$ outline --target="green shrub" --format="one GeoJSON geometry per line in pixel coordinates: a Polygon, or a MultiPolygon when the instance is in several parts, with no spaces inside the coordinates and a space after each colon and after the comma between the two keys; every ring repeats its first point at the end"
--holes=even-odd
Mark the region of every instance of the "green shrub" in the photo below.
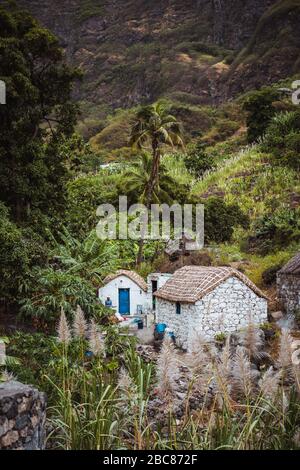
{"type": "Polygon", "coordinates": [[[221,243],[231,240],[235,227],[241,226],[247,228],[249,224],[249,217],[243,213],[240,207],[236,204],[226,204],[221,198],[213,196],[204,201],[205,225],[205,237],[207,242],[221,243]]]}
{"type": "Polygon", "coordinates": [[[69,182],[67,186],[68,196],[67,227],[73,232],[77,234],[78,238],[86,236],[89,231],[96,227],[98,221],[96,214],[97,207],[101,204],[105,203],[118,204],[118,197],[117,188],[119,179],[119,175],[111,174],[104,170],[96,175],[89,175],[81,176],[69,182]]]}
{"type": "Polygon", "coordinates": [[[244,110],[248,113],[247,119],[248,135],[248,142],[251,143],[256,142],[259,138],[263,136],[268,126],[270,121],[277,111],[273,103],[279,98],[279,92],[271,87],[265,87],[260,90],[250,93],[243,106],[244,110]]]}
{"type": "Polygon", "coordinates": [[[295,251],[294,249],[287,250],[283,248],[283,250],[272,253],[265,256],[255,255],[250,255],[250,263],[246,265],[245,274],[257,285],[264,287],[264,284],[262,276],[265,271],[276,266],[282,266],[294,255],[295,251]]]}
{"type": "Polygon", "coordinates": [[[8,354],[14,356],[19,356],[21,352],[21,363],[10,366],[10,370],[21,382],[33,384],[40,387],[41,380],[46,367],[52,358],[54,341],[54,338],[41,333],[26,333],[23,331],[18,331],[11,336],[7,349],[8,354]]]}
{"type": "Polygon", "coordinates": [[[287,246],[293,242],[300,242],[300,208],[292,209],[284,208],[280,208],[271,213],[265,214],[256,221],[254,225],[254,234],[248,238],[248,251],[262,254],[266,254],[287,246]]]}
{"type": "Polygon", "coordinates": [[[214,158],[209,154],[205,151],[205,147],[202,143],[198,143],[190,152],[188,152],[185,158],[185,164],[190,173],[196,178],[201,178],[204,174],[206,172],[215,168],[214,158]]]}
{"type": "Polygon", "coordinates": [[[224,343],[226,339],[226,334],[224,333],[218,333],[220,334],[216,334],[214,338],[215,340],[216,341],[222,343],[224,343]]]}
{"type": "Polygon", "coordinates": [[[0,276],[1,280],[0,287],[0,298],[5,298],[7,302],[15,302],[18,296],[18,284],[25,276],[30,264],[30,255],[27,242],[21,229],[18,228],[14,223],[10,221],[9,214],[9,210],[0,201],[0,276]]]}
{"type": "Polygon", "coordinates": [[[275,283],[276,282],[276,278],[277,272],[281,269],[282,265],[277,265],[267,268],[262,274],[262,280],[264,284],[264,285],[269,286],[275,283]]]}
{"type": "Polygon", "coordinates": [[[85,142],[81,136],[74,134],[71,138],[64,141],[60,147],[59,151],[61,155],[64,155],[66,160],[68,160],[68,165],[71,171],[74,175],[78,175],[80,173],[86,173],[95,171],[99,171],[101,166],[104,162],[105,157],[105,153],[97,151],[91,149],[90,144],[85,142]]]}
{"type": "Polygon", "coordinates": [[[65,230],[59,234],[59,242],[53,238],[52,242],[54,246],[49,253],[49,261],[47,266],[43,267],[36,266],[30,270],[20,285],[20,291],[22,295],[20,315],[35,320],[37,325],[52,328],[62,308],[70,318],[79,304],[88,316],[92,316],[100,320],[110,314],[97,299],[97,288],[105,276],[119,268],[120,264],[119,257],[123,258],[124,262],[128,254],[124,248],[123,254],[119,249],[119,242],[103,240],[98,239],[95,229],[82,241],[72,236],[69,231],[65,230]]]}
{"type": "Polygon", "coordinates": [[[287,166],[296,170],[300,170],[300,111],[295,111],[293,112],[287,112],[276,115],[271,121],[269,125],[265,136],[262,145],[263,150],[272,154],[274,163],[283,166],[287,166]]]}

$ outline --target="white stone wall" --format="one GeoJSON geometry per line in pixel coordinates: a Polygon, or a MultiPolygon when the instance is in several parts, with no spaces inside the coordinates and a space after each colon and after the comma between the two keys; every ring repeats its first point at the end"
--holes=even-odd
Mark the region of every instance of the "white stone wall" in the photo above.
{"type": "Polygon", "coordinates": [[[137,315],[137,306],[141,304],[145,310],[147,302],[147,295],[136,283],[126,276],[122,275],[115,279],[106,284],[106,285],[99,289],[98,294],[100,301],[104,304],[107,297],[110,297],[112,301],[113,307],[119,313],[119,288],[124,289],[130,289],[130,315],[137,315]]]}
{"type": "Polygon", "coordinates": [[[249,323],[250,315],[254,324],[261,324],[267,321],[267,300],[258,296],[247,286],[235,277],[231,277],[206,296],[201,300],[195,304],[181,304],[181,315],[176,314],[176,303],[166,301],[161,299],[157,299],[157,321],[167,324],[174,332],[178,345],[188,350],[188,348],[194,331],[198,331],[205,336],[210,339],[214,338],[216,334],[233,332],[243,328],[249,323]]]}
{"type": "Polygon", "coordinates": [[[199,319],[201,312],[199,308],[194,304],[181,304],[181,313],[180,315],[176,313],[176,303],[171,302],[161,299],[157,298],[157,308],[156,319],[157,323],[165,323],[174,333],[176,337],[176,343],[181,347],[188,350],[188,345],[190,333],[197,323],[199,329],[199,319]]]}

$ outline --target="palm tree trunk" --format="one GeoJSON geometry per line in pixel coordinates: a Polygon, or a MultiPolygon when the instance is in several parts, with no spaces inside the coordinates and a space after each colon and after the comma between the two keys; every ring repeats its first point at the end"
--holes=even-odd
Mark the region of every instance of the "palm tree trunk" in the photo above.
{"type": "Polygon", "coordinates": [[[139,247],[138,253],[137,256],[136,265],[138,268],[141,264],[143,260],[143,254],[144,240],[145,239],[141,238],[138,243],[139,247]]]}
{"type": "MultiPolygon", "coordinates": [[[[148,183],[146,203],[146,207],[148,211],[151,209],[151,204],[155,187],[158,181],[159,171],[160,159],[160,155],[158,142],[155,138],[152,143],[153,155],[153,159],[150,179],[148,183]]],[[[139,247],[136,264],[138,268],[143,260],[144,237],[145,235],[143,232],[141,238],[139,241],[139,247]]]]}
{"type": "Polygon", "coordinates": [[[154,141],[152,145],[153,151],[153,159],[152,166],[151,175],[150,179],[148,183],[147,196],[147,209],[150,209],[154,190],[158,182],[159,171],[160,161],[160,154],[157,141],[154,141]]]}

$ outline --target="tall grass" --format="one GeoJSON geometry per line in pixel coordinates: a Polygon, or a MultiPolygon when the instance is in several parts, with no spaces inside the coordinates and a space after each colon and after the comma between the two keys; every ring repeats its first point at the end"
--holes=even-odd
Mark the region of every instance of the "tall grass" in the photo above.
{"type": "Polygon", "coordinates": [[[235,155],[231,158],[221,162],[218,166],[216,170],[208,172],[204,175],[203,179],[194,186],[193,191],[196,194],[201,194],[205,192],[212,186],[216,184],[221,188],[225,189],[228,182],[228,177],[230,177],[234,174],[244,170],[250,167],[252,168],[260,165],[263,157],[258,151],[255,146],[248,146],[235,155]]]}
{"type": "MultiPolygon", "coordinates": [[[[283,330],[277,357],[273,359],[273,365],[265,367],[263,363],[262,342],[258,332],[250,322],[237,347],[229,336],[221,351],[212,343],[195,334],[191,352],[184,354],[177,351],[169,341],[165,341],[155,364],[145,364],[133,346],[129,347],[118,357],[119,366],[115,371],[110,368],[111,358],[105,357],[105,351],[99,347],[93,357],[86,358],[89,342],[89,335],[95,335],[95,324],[88,328],[87,336],[71,337],[64,332],[57,344],[56,360],[46,375],[52,391],[52,404],[48,410],[49,430],[48,441],[49,447],[68,449],[172,449],[176,450],[203,449],[299,449],[300,412],[299,389],[299,372],[292,363],[292,343],[290,333],[283,330]],[[184,394],[178,395],[178,386],[181,382],[180,370],[183,366],[189,371],[184,394]],[[198,393],[202,398],[197,406],[193,406],[193,399],[198,393]],[[76,350],[77,358],[74,364],[74,350],[76,350]]],[[[79,311],[75,320],[77,331],[83,333],[83,316],[79,311]]],[[[65,322],[63,313],[59,333],[65,322]]]]}

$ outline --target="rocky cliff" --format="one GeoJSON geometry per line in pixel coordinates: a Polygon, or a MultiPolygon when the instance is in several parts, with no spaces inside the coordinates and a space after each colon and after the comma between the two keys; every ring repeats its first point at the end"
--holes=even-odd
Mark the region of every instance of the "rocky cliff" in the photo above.
{"type": "Polygon", "coordinates": [[[28,9],[45,25],[57,34],[66,50],[68,60],[82,68],[85,74],[83,82],[76,92],[77,97],[81,102],[84,115],[88,120],[86,125],[92,127],[114,109],[131,107],[143,102],[151,102],[162,96],[192,104],[211,104],[220,102],[244,90],[299,72],[299,53],[300,39],[299,32],[300,0],[85,0],[52,0],[46,3],[35,0],[19,0],[17,4],[28,9]]]}

